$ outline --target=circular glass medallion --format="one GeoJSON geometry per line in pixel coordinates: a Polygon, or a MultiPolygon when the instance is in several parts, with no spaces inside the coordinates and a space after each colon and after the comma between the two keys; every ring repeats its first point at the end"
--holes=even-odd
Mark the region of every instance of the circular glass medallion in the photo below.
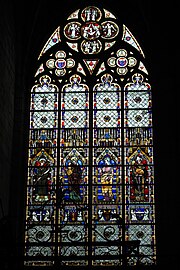
{"type": "Polygon", "coordinates": [[[81,14],[81,17],[83,21],[98,21],[100,20],[102,15],[100,10],[96,7],[92,6],[88,6],[90,7],[86,7],[85,10],[84,8],[81,14]]]}
{"type": "Polygon", "coordinates": [[[119,49],[116,54],[118,58],[119,57],[126,57],[127,55],[127,51],[124,49],[119,49]]]}
{"type": "Polygon", "coordinates": [[[118,24],[114,24],[116,23],[109,21],[105,21],[107,22],[103,22],[102,25],[102,38],[109,39],[111,39],[117,36],[119,31],[119,29],[117,25],[118,24]]]}
{"type": "Polygon", "coordinates": [[[69,60],[68,58],[66,62],[67,68],[71,68],[74,67],[75,63],[75,61],[71,58],[69,58],[69,60]]]}
{"type": "Polygon", "coordinates": [[[54,68],[54,64],[55,60],[54,59],[50,59],[46,62],[46,66],[51,69],[54,68]]]}
{"type": "Polygon", "coordinates": [[[117,65],[122,68],[123,66],[124,68],[127,64],[127,59],[124,57],[119,57],[117,60],[117,65]]]}
{"type": "Polygon", "coordinates": [[[58,51],[57,53],[56,51],[55,57],[58,58],[65,58],[66,57],[66,53],[63,51],[58,51]]]}
{"type": "Polygon", "coordinates": [[[56,75],[59,76],[64,76],[66,72],[66,70],[64,69],[56,69],[55,72],[56,75]]]}
{"type": "Polygon", "coordinates": [[[137,60],[133,57],[129,57],[128,60],[128,66],[131,67],[135,66],[137,62],[137,60]]]}
{"type": "Polygon", "coordinates": [[[55,63],[55,66],[59,69],[64,69],[66,66],[66,61],[63,59],[57,59],[55,63]]]}
{"type": "Polygon", "coordinates": [[[119,68],[118,66],[117,71],[117,73],[120,75],[125,75],[127,73],[128,69],[126,67],[124,68],[119,68]]]}
{"type": "Polygon", "coordinates": [[[68,23],[65,27],[64,30],[64,34],[68,39],[72,40],[76,40],[80,38],[81,36],[80,32],[80,28],[81,24],[77,22],[70,22],[72,23],[68,23]]]}
{"type": "Polygon", "coordinates": [[[98,23],[94,22],[89,22],[82,26],[81,31],[82,36],[86,39],[89,40],[94,40],[98,38],[99,38],[99,37],[101,34],[101,27],[98,23]]]}
{"type": "Polygon", "coordinates": [[[112,57],[108,59],[107,64],[111,67],[115,67],[116,65],[116,58],[114,57],[112,57]]]}
{"type": "Polygon", "coordinates": [[[96,54],[100,52],[102,47],[102,45],[100,41],[98,40],[88,41],[84,40],[81,44],[81,49],[84,54],[96,54]]]}

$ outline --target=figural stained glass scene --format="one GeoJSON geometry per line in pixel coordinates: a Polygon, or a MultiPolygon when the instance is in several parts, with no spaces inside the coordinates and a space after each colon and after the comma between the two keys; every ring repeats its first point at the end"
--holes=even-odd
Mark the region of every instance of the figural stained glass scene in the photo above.
{"type": "Polygon", "coordinates": [[[57,264],[63,266],[125,266],[152,265],[156,264],[155,215],[152,107],[152,92],[145,63],[145,56],[138,42],[127,26],[118,23],[118,19],[108,10],[94,6],[87,6],[82,9],[78,9],[67,15],[67,20],[64,27],[58,26],[49,38],[41,51],[37,60],[39,68],[35,71],[34,80],[30,93],[29,151],[28,152],[27,191],[25,235],[25,266],[53,266],[57,264]]]}

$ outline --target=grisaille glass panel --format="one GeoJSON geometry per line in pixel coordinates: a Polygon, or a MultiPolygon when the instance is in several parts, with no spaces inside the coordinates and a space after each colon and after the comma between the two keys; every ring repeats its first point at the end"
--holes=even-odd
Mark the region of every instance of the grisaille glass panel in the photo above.
{"type": "Polygon", "coordinates": [[[115,266],[122,267],[126,266],[151,265],[156,264],[155,214],[154,185],[153,135],[152,114],[152,92],[145,61],[144,54],[137,40],[126,26],[121,24],[111,11],[104,9],[102,5],[79,8],[67,16],[64,26],[58,26],[47,41],[38,58],[38,69],[35,74],[30,94],[29,125],[29,142],[27,172],[27,190],[25,236],[25,266],[56,266],[66,268],[66,266],[102,266],[106,267],[115,266]]]}

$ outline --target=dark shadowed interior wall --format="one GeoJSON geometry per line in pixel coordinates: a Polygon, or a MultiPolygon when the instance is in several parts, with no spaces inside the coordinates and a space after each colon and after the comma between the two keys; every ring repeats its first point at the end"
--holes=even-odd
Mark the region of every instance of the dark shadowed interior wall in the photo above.
{"type": "MultiPolygon", "coordinates": [[[[21,263],[23,236],[23,217],[25,213],[25,195],[28,135],[28,119],[29,93],[34,74],[37,69],[36,61],[41,50],[47,40],[57,26],[63,25],[68,15],[81,6],[95,4],[100,1],[79,1],[75,0],[55,1],[22,1],[0,0],[0,7],[0,238],[1,242],[0,249],[2,259],[0,261],[0,269],[20,269],[21,263]]],[[[128,27],[139,42],[146,56],[147,66],[150,75],[153,94],[154,153],[155,171],[156,211],[157,258],[158,262],[157,269],[161,269],[165,266],[173,269],[179,269],[179,248],[177,248],[179,237],[179,207],[180,203],[179,196],[179,138],[178,132],[180,123],[178,105],[178,59],[179,53],[178,49],[179,19],[177,15],[177,1],[163,2],[163,5],[150,1],[124,1],[106,0],[102,2],[102,6],[110,11],[122,20],[128,27]]]]}

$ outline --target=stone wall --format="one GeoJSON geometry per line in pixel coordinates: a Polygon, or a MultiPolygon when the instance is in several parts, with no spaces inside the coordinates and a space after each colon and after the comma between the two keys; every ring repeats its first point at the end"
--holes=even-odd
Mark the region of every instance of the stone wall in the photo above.
{"type": "Polygon", "coordinates": [[[15,61],[14,38],[15,40],[14,31],[14,24],[12,8],[11,2],[9,0],[3,1],[0,5],[0,204],[0,219],[4,214],[5,216],[8,214],[9,194],[10,171],[11,167],[12,141],[13,131],[14,109],[14,96],[15,74],[15,61]]]}

